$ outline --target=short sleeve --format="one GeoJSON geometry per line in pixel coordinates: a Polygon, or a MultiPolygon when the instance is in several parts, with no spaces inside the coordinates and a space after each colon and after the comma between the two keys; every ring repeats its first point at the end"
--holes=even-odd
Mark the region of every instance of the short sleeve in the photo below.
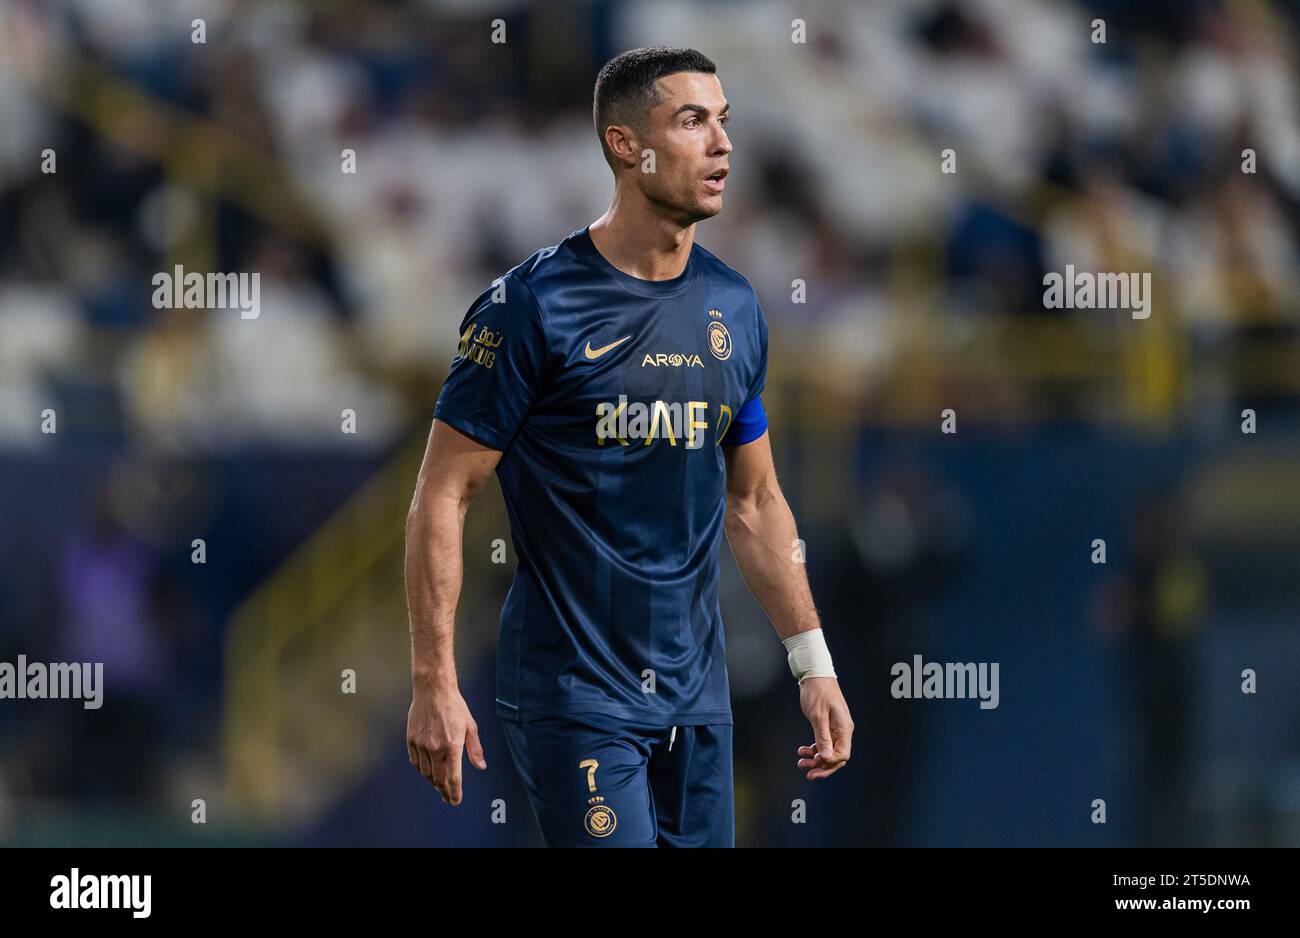
{"type": "Polygon", "coordinates": [[[759,348],[757,369],[745,402],[722,440],[723,445],[743,445],[761,437],[768,427],[765,410],[760,395],[765,388],[768,354],[768,331],[762,309],[755,296],[755,308],[759,348]]]}
{"type": "Polygon", "coordinates": [[[765,410],[760,397],[755,397],[743,405],[723,437],[722,443],[725,447],[743,445],[761,437],[768,427],[765,410]]]}
{"type": "Polygon", "coordinates": [[[748,395],[747,402],[757,400],[765,387],[768,362],[768,329],[764,312],[755,295],[755,306],[757,326],[757,332],[759,339],[759,351],[758,366],[755,380],[748,395]]]}
{"type": "Polygon", "coordinates": [[[435,406],[434,416],[488,447],[504,451],[517,433],[541,393],[545,375],[547,350],[542,313],[530,288],[515,276],[506,276],[476,300],[460,323],[458,349],[435,406]]]}

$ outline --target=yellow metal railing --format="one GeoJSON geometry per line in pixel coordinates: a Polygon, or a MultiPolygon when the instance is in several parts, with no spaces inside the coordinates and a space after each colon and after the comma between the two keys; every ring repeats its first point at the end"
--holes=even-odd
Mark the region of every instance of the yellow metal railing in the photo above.
{"type": "MultiPolygon", "coordinates": [[[[233,612],[226,634],[224,667],[226,684],[223,736],[227,799],[235,811],[267,824],[290,824],[313,815],[358,782],[382,751],[404,754],[405,713],[409,698],[410,642],[404,587],[405,522],[426,440],[423,428],[363,485],[233,612]],[[344,668],[355,673],[356,693],[343,693],[344,668]]],[[[491,546],[497,537],[509,544],[509,531],[496,482],[479,498],[467,517],[464,535],[465,585],[456,622],[495,620],[502,597],[484,586],[504,579],[500,567],[493,567],[491,546]]],[[[457,655],[478,655],[493,638],[492,630],[476,629],[457,635],[457,655]]]]}
{"type": "Polygon", "coordinates": [[[383,467],[289,557],[262,586],[235,610],[226,634],[224,748],[228,799],[236,811],[267,821],[290,821],[320,806],[364,769],[373,755],[370,710],[400,695],[404,656],[409,654],[402,585],[403,524],[422,448],[415,439],[383,467]],[[342,672],[347,667],[357,674],[357,694],[344,694],[342,672]]]}

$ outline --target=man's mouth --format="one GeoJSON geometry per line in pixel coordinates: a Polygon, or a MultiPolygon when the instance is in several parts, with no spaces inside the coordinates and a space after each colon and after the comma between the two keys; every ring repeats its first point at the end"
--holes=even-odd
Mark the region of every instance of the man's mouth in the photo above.
{"type": "Polygon", "coordinates": [[[708,176],[704,180],[706,187],[715,192],[721,192],[724,187],[724,180],[730,170],[723,168],[708,176]]]}

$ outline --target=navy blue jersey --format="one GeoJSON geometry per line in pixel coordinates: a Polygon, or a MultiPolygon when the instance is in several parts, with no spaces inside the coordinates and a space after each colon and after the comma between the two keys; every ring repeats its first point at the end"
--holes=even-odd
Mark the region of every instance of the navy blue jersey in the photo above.
{"type": "Polygon", "coordinates": [[[460,345],[433,415],[503,455],[497,468],[519,564],[502,611],[497,666],[497,710],[504,719],[525,720],[554,715],[601,714],[655,726],[732,722],[717,585],[726,493],[724,446],[752,442],[767,430],[761,399],[767,365],[767,328],[757,297],[746,279],[696,244],[680,277],[651,282],[623,273],[605,260],[583,228],[512,269],[475,300],[460,326],[460,345]]]}

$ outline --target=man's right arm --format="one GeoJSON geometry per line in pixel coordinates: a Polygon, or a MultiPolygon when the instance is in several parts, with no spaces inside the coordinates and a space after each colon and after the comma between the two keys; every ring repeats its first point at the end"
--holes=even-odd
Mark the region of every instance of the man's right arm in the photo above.
{"type": "Polygon", "coordinates": [[[483,488],[503,453],[482,445],[441,420],[434,420],[406,524],[405,581],[411,633],[412,701],[408,717],[408,755],[411,762],[436,787],[445,802],[457,806],[461,800],[461,756],[464,749],[478,769],[487,769],[476,724],[459,691],[453,655],[454,622],[462,581],[462,539],[464,519],[470,503],[483,488]]]}

